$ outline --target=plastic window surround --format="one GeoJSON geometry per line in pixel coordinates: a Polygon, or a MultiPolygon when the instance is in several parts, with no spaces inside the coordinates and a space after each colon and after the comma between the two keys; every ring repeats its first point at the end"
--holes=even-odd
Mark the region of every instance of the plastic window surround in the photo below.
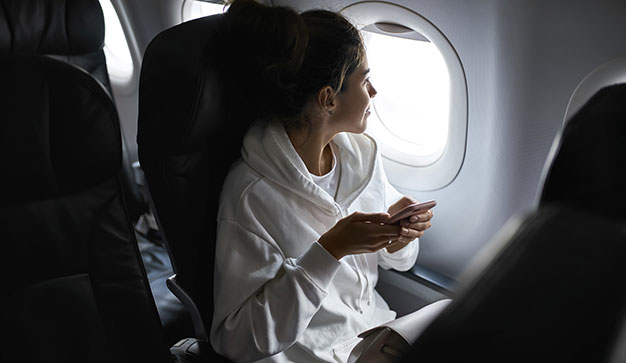
{"type": "Polygon", "coordinates": [[[184,0],[181,10],[181,21],[189,21],[201,17],[223,13],[226,9],[224,4],[194,0],[184,0]]]}
{"type": "Polygon", "coordinates": [[[420,34],[437,47],[446,63],[450,79],[449,110],[449,118],[447,142],[438,159],[426,165],[419,165],[419,162],[407,162],[407,156],[398,155],[398,151],[388,145],[379,142],[379,147],[383,158],[383,162],[391,183],[402,189],[418,191],[427,191],[440,189],[451,183],[458,174],[463,163],[465,152],[467,129],[468,104],[467,99],[467,89],[465,73],[457,53],[448,40],[435,26],[422,16],[404,7],[386,2],[366,1],[347,6],[340,12],[349,19],[360,29],[378,23],[385,23],[396,24],[410,29],[420,34]]]}
{"type": "Polygon", "coordinates": [[[122,27],[120,14],[118,8],[116,8],[111,0],[99,0],[102,9],[105,21],[105,38],[104,51],[106,59],[109,76],[112,82],[122,86],[130,84],[134,73],[134,65],[126,35],[122,27]]]}

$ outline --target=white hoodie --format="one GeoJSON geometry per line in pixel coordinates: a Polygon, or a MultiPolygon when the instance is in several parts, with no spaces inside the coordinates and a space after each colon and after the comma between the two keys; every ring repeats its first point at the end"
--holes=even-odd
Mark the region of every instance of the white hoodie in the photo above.
{"type": "Polygon", "coordinates": [[[384,212],[402,196],[387,180],[380,161],[375,141],[367,135],[340,133],[333,140],[341,172],[336,200],[314,182],[304,163],[293,147],[282,125],[277,122],[256,122],[244,137],[241,159],[233,165],[224,183],[219,211],[215,266],[215,307],[211,332],[211,344],[217,352],[236,362],[345,362],[358,340],[357,334],[395,318],[395,314],[374,289],[378,276],[377,265],[387,269],[408,270],[415,262],[419,248],[418,239],[391,255],[384,249],[374,253],[347,256],[338,261],[316,241],[338,221],[352,212],[384,212]]]}

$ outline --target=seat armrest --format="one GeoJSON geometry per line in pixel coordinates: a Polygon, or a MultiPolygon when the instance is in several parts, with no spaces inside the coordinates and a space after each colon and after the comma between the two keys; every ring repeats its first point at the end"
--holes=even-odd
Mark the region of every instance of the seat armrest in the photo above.
{"type": "Polygon", "coordinates": [[[206,330],[205,325],[198,308],[190,296],[176,280],[176,274],[167,279],[166,284],[170,290],[183,304],[190,315],[197,340],[208,344],[209,340],[209,337],[206,330]]]}
{"type": "Polygon", "coordinates": [[[212,349],[207,341],[203,341],[193,338],[184,338],[171,347],[170,351],[174,359],[174,363],[195,363],[215,361],[212,349]]]}

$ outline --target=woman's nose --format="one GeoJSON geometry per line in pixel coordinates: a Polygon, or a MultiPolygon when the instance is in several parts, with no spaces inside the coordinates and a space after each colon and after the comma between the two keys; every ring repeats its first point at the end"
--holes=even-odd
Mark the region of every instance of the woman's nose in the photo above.
{"type": "Polygon", "coordinates": [[[377,92],[377,91],[371,83],[369,86],[369,90],[368,90],[370,98],[372,98],[376,96],[377,92]]]}

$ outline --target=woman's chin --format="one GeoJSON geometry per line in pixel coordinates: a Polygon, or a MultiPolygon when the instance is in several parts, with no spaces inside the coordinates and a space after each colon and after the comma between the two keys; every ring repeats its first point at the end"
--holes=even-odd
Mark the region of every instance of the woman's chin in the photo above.
{"type": "Polygon", "coordinates": [[[359,126],[354,129],[356,130],[352,132],[354,133],[360,134],[363,133],[367,128],[367,119],[368,118],[364,117],[359,126]]]}
{"type": "Polygon", "coordinates": [[[364,115],[361,122],[361,129],[362,129],[360,133],[364,133],[367,128],[368,122],[368,118],[370,114],[369,111],[364,114],[364,115]]]}

